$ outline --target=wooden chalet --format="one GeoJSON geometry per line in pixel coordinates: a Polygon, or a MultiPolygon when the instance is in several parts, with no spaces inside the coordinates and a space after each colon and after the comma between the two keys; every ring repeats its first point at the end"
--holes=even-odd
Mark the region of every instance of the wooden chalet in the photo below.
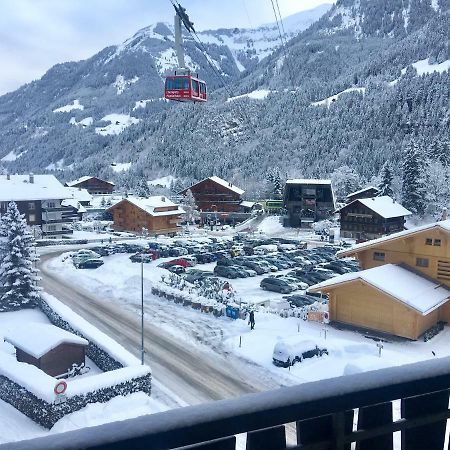
{"type": "Polygon", "coordinates": [[[416,339],[440,321],[450,323],[450,219],[401,232],[359,244],[350,249],[338,252],[337,257],[357,257],[362,271],[338,276],[308,288],[312,292],[328,293],[330,320],[412,339],[416,339]]]}
{"type": "Polygon", "coordinates": [[[16,357],[17,361],[34,365],[50,376],[57,376],[65,374],[71,369],[74,363],[78,366],[85,363],[85,355],[88,344],[87,340],[50,324],[36,323],[28,323],[25,327],[16,329],[6,334],[4,340],[14,346],[16,350],[16,357]]]}
{"type": "Polygon", "coordinates": [[[180,206],[172,202],[167,198],[163,196],[155,196],[147,198],[134,198],[130,197],[122,200],[106,210],[113,215],[113,228],[118,231],[126,231],[142,233],[145,228],[150,234],[164,234],[175,235],[180,229],[179,224],[185,211],[180,206]]]}
{"type": "Polygon", "coordinates": [[[179,194],[184,196],[189,189],[192,193],[198,208],[201,212],[228,213],[237,213],[242,211],[242,196],[245,191],[230,183],[216,176],[212,176],[203,180],[180,192],[179,194]]]}
{"type": "Polygon", "coordinates": [[[390,234],[404,230],[405,217],[413,214],[389,196],[382,196],[380,197],[364,198],[356,199],[339,210],[340,218],[341,237],[352,238],[360,241],[379,238],[384,235],[390,234]]]}
{"type": "Polygon", "coordinates": [[[376,197],[378,196],[380,192],[378,188],[371,186],[367,187],[354,192],[347,195],[346,199],[346,203],[349,203],[355,200],[363,198],[369,198],[376,197]]]}
{"type": "Polygon", "coordinates": [[[103,180],[99,178],[92,176],[85,176],[65,184],[68,187],[73,187],[78,188],[85,189],[92,195],[110,194],[114,191],[115,185],[113,182],[103,180]]]}

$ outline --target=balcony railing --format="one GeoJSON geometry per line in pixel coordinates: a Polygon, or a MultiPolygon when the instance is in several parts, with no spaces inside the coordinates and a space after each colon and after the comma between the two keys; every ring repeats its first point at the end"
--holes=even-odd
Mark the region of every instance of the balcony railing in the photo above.
{"type": "Polygon", "coordinates": [[[393,432],[400,432],[401,440],[395,448],[406,450],[444,450],[446,421],[449,416],[450,357],[413,364],[308,383],[258,394],[251,394],[236,399],[226,400],[188,407],[103,425],[83,430],[69,432],[21,442],[0,445],[0,450],[69,449],[143,449],[160,450],[184,447],[200,450],[234,450],[236,446],[236,434],[247,433],[246,450],[279,450],[288,448],[306,450],[346,450],[351,448],[351,443],[357,442],[357,450],[390,450],[394,449],[393,432]],[[288,447],[286,443],[286,424],[295,423],[296,445],[288,447]],[[400,401],[401,418],[393,418],[393,401],[400,401]],[[355,410],[358,414],[357,425],[353,425],[355,410]]]}

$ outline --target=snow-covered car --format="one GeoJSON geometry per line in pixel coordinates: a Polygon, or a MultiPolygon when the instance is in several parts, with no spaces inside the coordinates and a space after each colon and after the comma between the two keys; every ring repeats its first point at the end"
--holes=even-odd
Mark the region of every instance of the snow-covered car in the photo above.
{"type": "Polygon", "coordinates": [[[94,251],[89,249],[81,249],[71,255],[72,257],[73,258],[77,256],[84,256],[94,258],[99,258],[101,255],[94,251]]]}
{"type": "Polygon", "coordinates": [[[297,362],[301,362],[305,359],[317,356],[319,357],[329,353],[328,352],[327,348],[320,348],[314,341],[306,340],[295,342],[289,342],[285,340],[281,340],[275,344],[273,352],[273,364],[279,367],[288,367],[293,365],[297,362]]]}
{"type": "Polygon", "coordinates": [[[94,269],[99,267],[104,264],[103,260],[101,259],[95,258],[91,258],[83,261],[75,266],[79,269],[94,269]]]}
{"type": "Polygon", "coordinates": [[[169,267],[166,269],[173,273],[177,274],[181,274],[186,272],[186,271],[185,267],[178,265],[174,265],[169,267]]]}
{"type": "Polygon", "coordinates": [[[81,263],[89,259],[101,259],[101,257],[98,253],[88,250],[83,250],[71,255],[72,261],[72,263],[76,266],[77,266],[81,263]]]}

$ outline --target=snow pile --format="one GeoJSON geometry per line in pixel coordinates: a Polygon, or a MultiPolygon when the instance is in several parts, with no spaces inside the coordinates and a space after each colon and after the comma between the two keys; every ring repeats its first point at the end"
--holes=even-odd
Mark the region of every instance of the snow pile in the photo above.
{"type": "Polygon", "coordinates": [[[237,99],[241,99],[246,97],[251,99],[260,100],[264,100],[267,98],[270,93],[275,92],[270,90],[262,89],[258,89],[249,93],[240,95],[239,96],[231,97],[227,99],[227,103],[233,101],[237,99]]]}
{"type": "Polygon", "coordinates": [[[121,95],[125,90],[126,88],[132,84],[136,83],[139,79],[140,78],[136,76],[131,79],[127,80],[125,78],[123,75],[117,75],[116,79],[113,85],[117,90],[117,95],[121,95]]]}
{"type": "Polygon", "coordinates": [[[328,109],[332,103],[336,102],[341,95],[355,92],[362,93],[364,96],[366,88],[362,87],[352,87],[354,88],[349,88],[335,95],[329,97],[320,101],[315,102],[311,103],[311,105],[316,106],[326,106],[328,109]]]}
{"type": "MultiPolygon", "coordinates": [[[[411,64],[417,71],[418,76],[429,74],[436,72],[438,73],[442,73],[450,69],[450,60],[447,60],[439,64],[430,64],[428,59],[420,60],[411,64]]],[[[404,68],[401,72],[403,76],[408,68],[404,68]]]]}
{"type": "Polygon", "coordinates": [[[263,221],[259,224],[258,228],[258,232],[266,234],[272,234],[281,233],[285,230],[282,224],[279,216],[271,216],[263,219],[263,221]]]}
{"type": "Polygon", "coordinates": [[[88,117],[78,122],[76,121],[75,117],[71,117],[69,123],[76,126],[81,126],[84,128],[85,128],[92,125],[93,123],[93,117],[88,117]]]}
{"type": "Polygon", "coordinates": [[[125,114],[118,114],[115,113],[104,116],[101,120],[107,122],[111,124],[103,127],[96,127],[95,132],[103,136],[112,135],[117,135],[121,133],[128,127],[132,125],[140,122],[140,120],[129,115],[125,114]]]}
{"type": "Polygon", "coordinates": [[[66,105],[59,108],[53,110],[54,113],[63,112],[69,112],[73,110],[84,110],[84,106],[82,105],[78,99],[74,100],[73,104],[66,105]]]}
{"type": "Polygon", "coordinates": [[[125,172],[129,170],[131,166],[131,162],[127,163],[112,163],[111,166],[112,170],[116,173],[125,172]]]}

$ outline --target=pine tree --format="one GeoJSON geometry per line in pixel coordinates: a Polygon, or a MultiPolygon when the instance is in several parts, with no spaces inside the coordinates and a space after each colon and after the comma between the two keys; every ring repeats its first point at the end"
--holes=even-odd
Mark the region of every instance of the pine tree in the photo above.
{"type": "Polygon", "coordinates": [[[415,214],[423,216],[426,208],[425,189],[421,163],[422,158],[420,154],[419,147],[416,141],[412,140],[407,146],[405,150],[403,162],[402,185],[402,202],[405,207],[415,214]]]}
{"type": "Polygon", "coordinates": [[[100,206],[104,208],[106,205],[105,197],[102,197],[100,204],[100,206]]]}
{"type": "Polygon", "coordinates": [[[393,198],[394,194],[392,186],[393,182],[393,174],[392,167],[388,161],[383,166],[380,172],[380,182],[378,186],[379,192],[378,196],[389,196],[393,198]]]}
{"type": "Polygon", "coordinates": [[[284,185],[280,170],[277,168],[273,168],[268,171],[266,176],[269,187],[268,196],[273,199],[280,199],[283,197],[283,193],[284,185]]]}
{"type": "Polygon", "coordinates": [[[0,237],[2,235],[0,257],[0,279],[5,291],[0,299],[0,311],[6,311],[17,310],[26,307],[34,307],[39,299],[39,293],[37,271],[33,266],[33,262],[37,260],[33,248],[34,240],[27,227],[26,221],[19,211],[15,203],[11,202],[8,206],[7,212],[2,217],[0,221],[0,237]]]}
{"type": "Polygon", "coordinates": [[[138,183],[136,189],[136,193],[139,197],[143,197],[148,198],[151,194],[147,181],[145,178],[141,178],[138,183]]]}
{"type": "Polygon", "coordinates": [[[188,189],[183,199],[182,206],[186,213],[186,219],[188,223],[194,223],[195,221],[199,216],[198,208],[196,204],[195,199],[191,190],[189,189],[188,189]]]}

